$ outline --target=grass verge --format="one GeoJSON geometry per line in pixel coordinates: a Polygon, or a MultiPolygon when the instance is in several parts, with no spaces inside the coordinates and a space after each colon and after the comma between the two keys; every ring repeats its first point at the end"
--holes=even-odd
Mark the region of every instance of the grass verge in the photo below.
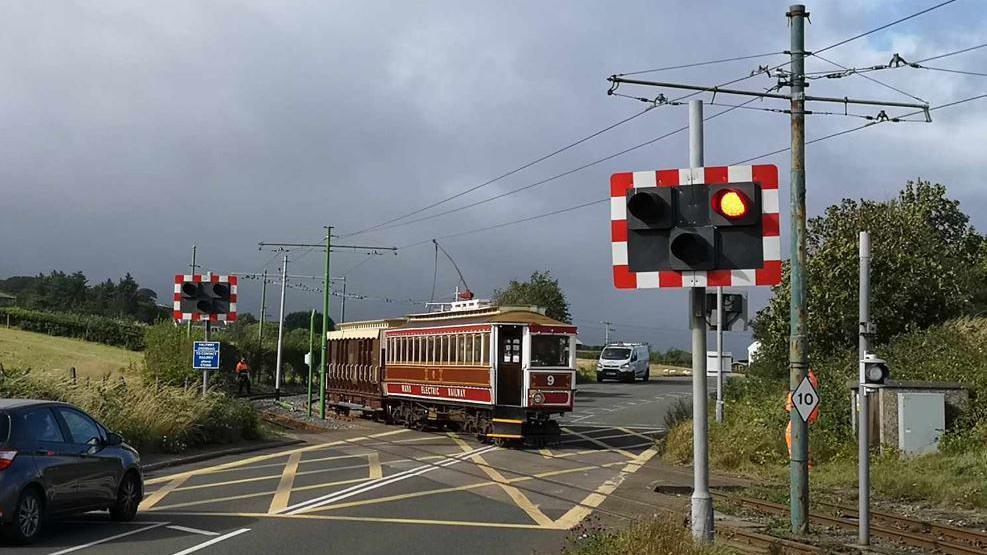
{"type": "Polygon", "coordinates": [[[624,555],[628,554],[643,555],[720,555],[734,552],[718,545],[700,546],[693,541],[690,531],[666,517],[655,517],[649,520],[633,523],[623,530],[611,530],[601,526],[591,517],[575,528],[567,539],[562,552],[566,555],[624,555]]]}
{"type": "Polygon", "coordinates": [[[70,403],[80,407],[101,421],[105,426],[121,434],[131,445],[150,452],[180,452],[188,448],[205,444],[226,443],[259,437],[259,419],[251,404],[214,392],[203,398],[199,389],[159,385],[136,378],[125,380],[121,377],[77,381],[74,385],[69,378],[7,369],[0,378],[0,397],[56,400],[70,403]]]}
{"type": "Polygon", "coordinates": [[[34,372],[53,373],[68,377],[69,368],[75,367],[79,376],[100,377],[106,374],[122,374],[143,360],[143,354],[121,348],[64,337],[59,337],[11,328],[0,328],[0,364],[7,368],[31,368],[34,372]]]}

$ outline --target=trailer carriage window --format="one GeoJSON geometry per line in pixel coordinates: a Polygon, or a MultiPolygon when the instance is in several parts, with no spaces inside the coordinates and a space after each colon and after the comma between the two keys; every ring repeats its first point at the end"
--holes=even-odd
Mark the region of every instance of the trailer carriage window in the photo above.
{"type": "Polygon", "coordinates": [[[531,367],[568,367],[569,363],[569,337],[557,335],[531,335],[531,367]]]}

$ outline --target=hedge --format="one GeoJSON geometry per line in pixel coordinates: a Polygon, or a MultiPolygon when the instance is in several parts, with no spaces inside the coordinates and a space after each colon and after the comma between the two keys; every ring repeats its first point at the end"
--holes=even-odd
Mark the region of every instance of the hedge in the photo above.
{"type": "Polygon", "coordinates": [[[79,339],[139,351],[144,349],[144,326],[137,323],[98,316],[67,313],[35,311],[16,307],[0,307],[0,317],[9,317],[10,324],[24,330],[79,339]]]}

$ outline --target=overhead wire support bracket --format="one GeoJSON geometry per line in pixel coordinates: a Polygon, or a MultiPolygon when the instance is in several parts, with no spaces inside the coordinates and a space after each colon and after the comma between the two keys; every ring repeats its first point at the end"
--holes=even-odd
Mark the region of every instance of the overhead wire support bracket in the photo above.
{"type": "MultiPolygon", "coordinates": [[[[713,94],[725,94],[784,100],[791,100],[791,96],[786,94],[730,89],[714,86],[707,86],[651,81],[636,79],[629,79],[617,76],[611,76],[608,80],[618,85],[623,83],[636,85],[688,90],[703,92],[709,92],[713,94]]],[[[808,101],[837,103],[846,105],[850,104],[906,108],[921,110],[924,114],[927,122],[932,121],[928,103],[912,103],[863,99],[856,99],[845,97],[830,97],[805,95],[803,100],[808,101]]]]}

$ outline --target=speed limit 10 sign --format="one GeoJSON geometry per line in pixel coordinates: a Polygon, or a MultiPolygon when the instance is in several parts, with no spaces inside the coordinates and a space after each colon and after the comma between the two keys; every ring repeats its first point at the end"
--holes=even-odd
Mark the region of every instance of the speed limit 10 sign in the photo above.
{"type": "Polygon", "coordinates": [[[817,392],[807,375],[792,394],[792,400],[794,407],[803,421],[807,422],[814,409],[819,405],[820,400],[817,392]]]}

